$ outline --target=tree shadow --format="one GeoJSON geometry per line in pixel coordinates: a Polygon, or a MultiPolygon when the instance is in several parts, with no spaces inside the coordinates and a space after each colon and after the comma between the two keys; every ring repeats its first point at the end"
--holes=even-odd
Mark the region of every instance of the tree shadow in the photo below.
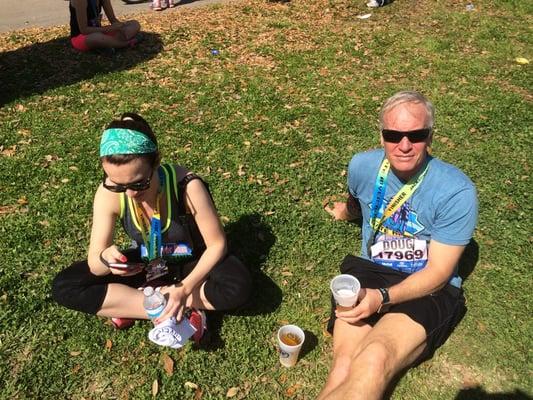
{"type": "Polygon", "coordinates": [[[207,334],[201,342],[200,349],[211,351],[224,347],[224,343],[219,334],[222,326],[225,315],[246,316],[252,316],[272,313],[280,306],[282,299],[282,292],[275,282],[262,271],[263,264],[276,240],[269,225],[264,222],[260,214],[253,213],[241,216],[238,220],[225,226],[225,230],[228,241],[230,253],[239,258],[250,270],[253,285],[252,294],[248,302],[239,309],[225,312],[221,311],[207,311],[207,334]]]}
{"type": "Polygon", "coordinates": [[[454,400],[532,400],[531,396],[519,389],[515,389],[515,391],[511,393],[487,393],[485,390],[478,386],[473,388],[464,389],[460,390],[454,400]]]}
{"type": "Polygon", "coordinates": [[[36,43],[14,50],[0,53],[0,81],[3,87],[0,93],[0,106],[19,98],[39,94],[51,89],[68,85],[94,77],[95,75],[128,69],[140,63],[153,58],[164,49],[159,35],[151,32],[143,32],[143,41],[133,49],[127,49],[117,50],[112,56],[107,53],[88,52],[86,53],[78,52],[72,48],[69,37],[56,38],[46,42],[36,43]]]}

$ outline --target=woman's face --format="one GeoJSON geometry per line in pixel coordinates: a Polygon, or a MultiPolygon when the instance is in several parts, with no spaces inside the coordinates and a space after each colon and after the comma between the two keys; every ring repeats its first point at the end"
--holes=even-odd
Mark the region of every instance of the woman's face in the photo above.
{"type": "Polygon", "coordinates": [[[136,158],[125,164],[118,165],[103,161],[102,166],[106,175],[105,182],[105,186],[127,186],[125,194],[137,202],[145,201],[152,192],[150,188],[154,187],[155,180],[153,179],[155,170],[144,158],[136,158]],[[135,184],[142,189],[133,190],[130,186],[135,184]]]}

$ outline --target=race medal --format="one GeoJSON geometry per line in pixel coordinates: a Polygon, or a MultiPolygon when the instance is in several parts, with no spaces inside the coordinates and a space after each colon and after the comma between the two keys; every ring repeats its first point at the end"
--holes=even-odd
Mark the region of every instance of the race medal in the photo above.
{"type": "Polygon", "coordinates": [[[384,240],[379,240],[370,248],[371,252],[371,256],[373,261],[384,266],[390,267],[401,272],[413,273],[425,267],[427,260],[427,243],[425,240],[402,237],[398,237],[382,236],[384,240]]]}
{"type": "Polygon", "coordinates": [[[167,274],[168,272],[168,268],[166,264],[166,261],[162,259],[155,259],[150,262],[146,268],[147,273],[146,274],[146,278],[147,282],[151,281],[160,277],[167,274]]]}
{"type": "MultiPolygon", "coordinates": [[[[141,257],[148,260],[148,265],[146,269],[147,273],[146,278],[148,282],[168,273],[168,268],[165,261],[162,258],[162,232],[160,212],[160,203],[162,195],[162,189],[157,194],[156,202],[151,219],[137,205],[134,201],[134,211],[140,226],[144,244],[141,247],[141,257]]],[[[163,187],[165,181],[161,169],[158,170],[161,187],[163,187]]]]}

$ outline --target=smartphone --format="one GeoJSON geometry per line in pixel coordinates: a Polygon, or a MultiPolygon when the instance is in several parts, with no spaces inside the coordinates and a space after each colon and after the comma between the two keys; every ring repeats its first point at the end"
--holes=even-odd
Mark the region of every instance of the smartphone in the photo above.
{"type": "Polygon", "coordinates": [[[109,263],[109,267],[113,268],[124,269],[133,269],[142,268],[146,265],[143,263],[137,262],[135,263],[109,263]]]}

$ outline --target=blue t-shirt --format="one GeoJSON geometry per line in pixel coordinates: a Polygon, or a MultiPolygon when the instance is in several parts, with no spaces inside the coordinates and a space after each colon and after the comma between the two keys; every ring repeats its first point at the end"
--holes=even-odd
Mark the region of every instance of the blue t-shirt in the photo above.
{"type": "MultiPolygon", "coordinates": [[[[472,236],[477,221],[478,207],[476,191],[474,186],[470,179],[457,168],[438,159],[428,156],[428,170],[421,184],[405,203],[389,218],[383,222],[383,226],[404,235],[427,241],[434,240],[443,244],[464,246],[468,244],[472,236]]],[[[361,206],[363,222],[362,239],[362,256],[370,259],[368,245],[374,233],[370,225],[370,214],[374,188],[378,172],[385,155],[383,149],[356,154],[350,162],[348,172],[348,187],[351,194],[358,199],[361,206]]],[[[384,200],[378,213],[378,220],[391,199],[405,184],[390,169],[384,200]]],[[[375,244],[382,234],[378,233],[371,244],[375,244]]],[[[425,265],[415,269],[422,269],[425,265]]]]}

